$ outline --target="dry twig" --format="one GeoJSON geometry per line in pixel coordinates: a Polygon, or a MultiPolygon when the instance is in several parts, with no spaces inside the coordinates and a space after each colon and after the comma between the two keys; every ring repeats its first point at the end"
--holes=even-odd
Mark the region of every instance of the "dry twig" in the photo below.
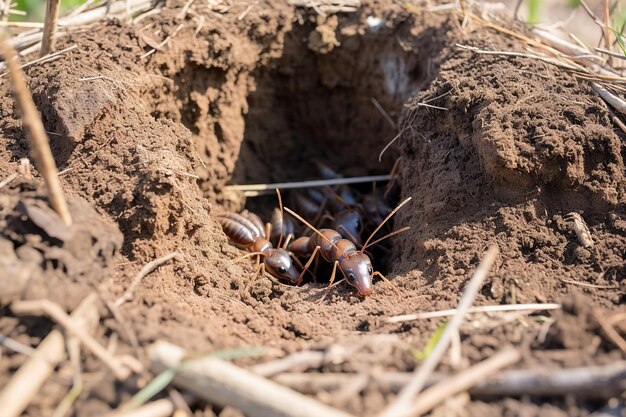
{"type": "Polygon", "coordinates": [[[424,391],[415,401],[406,415],[415,416],[421,415],[429,411],[447,398],[469,389],[484,379],[490,376],[502,368],[509,366],[520,360],[521,356],[519,352],[513,348],[509,348],[498,353],[488,359],[437,384],[424,391]]]}
{"type": "Polygon", "coordinates": [[[363,183],[385,181],[390,181],[390,175],[375,175],[373,176],[368,176],[345,178],[339,178],[323,180],[299,181],[280,183],[258,184],[236,185],[228,185],[224,187],[224,191],[242,191],[247,196],[255,196],[260,195],[266,192],[274,193],[276,188],[283,190],[288,189],[295,189],[319,187],[341,185],[345,185],[363,183]]]}
{"type": "Polygon", "coordinates": [[[184,27],[184,24],[179,24],[174,30],[171,35],[168,35],[162,42],[157,45],[152,49],[146,53],[142,55],[141,55],[140,59],[143,59],[151,55],[166,45],[173,37],[177,35],[180,30],[184,27]]]}
{"type": "Polygon", "coordinates": [[[411,404],[416,395],[421,391],[430,375],[434,370],[448,347],[452,337],[458,330],[481,287],[483,281],[488,274],[498,254],[498,250],[497,246],[491,246],[484,257],[473,276],[467,285],[458,306],[456,314],[452,318],[446,327],[437,344],[426,360],[416,371],[412,379],[398,395],[397,399],[380,414],[380,417],[397,417],[409,415],[411,408],[411,404]]]}
{"type": "Polygon", "coordinates": [[[40,54],[41,57],[47,55],[53,51],[55,47],[55,35],[59,12],[60,0],[47,0],[46,14],[44,23],[42,43],[40,54]]]}
{"type": "Polygon", "coordinates": [[[312,8],[319,14],[323,16],[326,15],[338,13],[342,13],[355,12],[361,5],[360,0],[288,0],[288,3],[296,7],[307,7],[312,8]]]}
{"type": "MultiPolygon", "coordinates": [[[[17,417],[23,412],[54,370],[56,366],[65,357],[65,346],[63,333],[54,328],[38,346],[34,355],[22,365],[0,392],[0,417],[17,417]]],[[[94,304],[96,299],[95,294],[91,294],[77,307],[71,315],[71,319],[76,327],[82,331],[88,331],[94,328],[99,319],[97,309],[94,304]]]]}
{"type": "MultiPolygon", "coordinates": [[[[560,309],[562,305],[558,304],[546,303],[548,304],[520,304],[500,305],[473,307],[468,310],[468,314],[475,313],[487,313],[506,312],[519,311],[528,312],[550,310],[560,309]]],[[[453,316],[457,313],[457,309],[446,310],[409,314],[395,316],[387,318],[384,322],[391,323],[397,323],[416,320],[453,316]]]]}
{"type": "Polygon", "coordinates": [[[373,97],[371,97],[371,101],[372,103],[381,114],[383,117],[390,125],[394,131],[397,127],[396,124],[386,110],[385,110],[377,99],[373,97]]]}
{"type": "Polygon", "coordinates": [[[184,349],[166,342],[157,342],[149,348],[148,352],[154,372],[159,373],[167,369],[177,369],[173,380],[174,384],[189,391],[205,401],[222,406],[232,406],[240,410],[245,414],[260,417],[316,417],[320,416],[331,417],[346,417],[350,415],[340,411],[236,366],[228,362],[218,359],[209,357],[181,362],[185,355],[184,349]]]}
{"type": "Polygon", "coordinates": [[[70,334],[74,336],[112,371],[118,380],[125,380],[130,374],[130,369],[117,358],[115,357],[103,347],[76,322],[62,310],[59,305],[48,300],[25,301],[19,301],[11,303],[11,309],[15,314],[22,315],[46,315],[66,329],[70,334]]]}
{"type": "Polygon", "coordinates": [[[51,205],[66,225],[70,226],[72,221],[58,176],[56,166],[41,119],[26,85],[23,73],[17,66],[16,53],[8,41],[8,35],[3,30],[0,35],[0,54],[3,56],[10,74],[12,87],[16,102],[21,114],[23,127],[33,156],[48,188],[51,205]]]}
{"type": "Polygon", "coordinates": [[[251,371],[258,375],[265,377],[269,377],[297,368],[314,368],[322,365],[325,357],[325,353],[321,351],[306,351],[302,352],[297,352],[284,358],[269,362],[256,365],[251,368],[251,371]]]}
{"type": "MultiPolygon", "coordinates": [[[[53,61],[57,59],[62,55],[78,47],[78,45],[73,45],[69,47],[57,52],[47,55],[41,57],[32,61],[26,63],[19,66],[20,69],[22,69],[38,63],[49,62],[53,61]]],[[[0,78],[8,74],[8,72],[3,72],[5,73],[0,74],[0,78]]]]}
{"type": "Polygon", "coordinates": [[[622,54],[624,53],[619,53],[612,51],[595,47],[597,48],[594,48],[595,51],[600,53],[605,54],[611,57],[617,58],[622,60],[626,60],[626,55],[622,54]]]}
{"type": "Polygon", "coordinates": [[[595,92],[610,105],[618,111],[626,115],[626,101],[625,101],[608,91],[606,88],[595,82],[592,82],[591,85],[595,92]]]}
{"type": "Polygon", "coordinates": [[[43,24],[39,22],[27,22],[13,21],[9,22],[5,21],[0,21],[0,27],[24,28],[43,28],[44,24],[43,24]]]}
{"type": "Polygon", "coordinates": [[[584,282],[581,282],[563,278],[559,278],[560,281],[566,283],[583,287],[599,289],[619,289],[619,285],[604,285],[592,284],[584,282]]]}
{"type": "MultiPolygon", "coordinates": [[[[549,369],[544,366],[518,370],[507,370],[479,382],[468,390],[471,395],[477,397],[505,397],[529,395],[557,396],[564,395],[575,395],[582,398],[609,398],[620,395],[626,388],[626,362],[619,361],[608,365],[560,369],[549,369]]],[[[282,373],[273,377],[274,381],[306,394],[314,395],[322,391],[331,392],[354,381],[361,374],[347,373],[294,373],[282,373]]],[[[411,379],[414,374],[407,372],[389,372],[375,373],[369,375],[371,379],[386,387],[393,392],[399,392],[411,379]]],[[[433,374],[428,379],[425,386],[429,387],[446,380],[448,376],[440,374],[433,374]]]]}
{"type": "Polygon", "coordinates": [[[169,254],[162,257],[156,259],[148,263],[144,266],[133,280],[128,289],[124,292],[122,296],[115,301],[114,307],[118,308],[124,303],[133,299],[134,292],[141,282],[145,276],[146,276],[163,264],[179,256],[179,252],[174,252],[169,254]]]}
{"type": "Polygon", "coordinates": [[[0,182],[0,189],[1,189],[12,182],[18,175],[17,173],[14,173],[10,175],[5,179],[1,181],[0,182]]]}
{"type": "Polygon", "coordinates": [[[29,346],[23,344],[19,342],[4,335],[0,334],[0,345],[1,345],[8,349],[21,354],[27,356],[31,357],[35,355],[37,351],[29,346]]]}

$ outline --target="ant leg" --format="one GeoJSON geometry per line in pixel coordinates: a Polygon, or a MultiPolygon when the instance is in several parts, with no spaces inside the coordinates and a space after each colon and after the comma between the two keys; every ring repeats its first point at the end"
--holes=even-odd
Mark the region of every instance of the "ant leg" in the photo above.
{"type": "Polygon", "coordinates": [[[379,271],[375,271],[373,274],[373,276],[380,276],[383,281],[388,284],[391,285],[398,295],[401,295],[401,293],[399,289],[381,273],[379,271]]]}
{"type": "MultiPolygon", "coordinates": [[[[290,256],[301,270],[305,269],[304,268],[304,267],[300,260],[292,253],[291,252],[290,256]]],[[[305,271],[307,272],[313,276],[314,278],[313,272],[309,270],[305,271]]],[[[295,285],[299,285],[299,283],[295,285]]]]}
{"type": "Polygon", "coordinates": [[[303,268],[301,273],[296,284],[297,287],[301,282],[303,278],[304,274],[308,269],[315,258],[317,254],[320,249],[320,246],[316,246],[312,253],[307,262],[303,268]]]}
{"type": "Polygon", "coordinates": [[[265,225],[265,238],[268,240],[270,240],[271,235],[272,227],[271,223],[267,222],[265,225]]]}
{"type": "Polygon", "coordinates": [[[292,233],[290,233],[286,236],[284,244],[282,246],[283,249],[287,249],[287,247],[290,242],[294,237],[294,234],[292,233]]]}
{"type": "Polygon", "coordinates": [[[328,294],[333,286],[333,284],[336,274],[337,267],[339,263],[336,259],[333,265],[333,268],[328,287],[325,290],[324,295],[315,303],[321,303],[325,298],[328,294]]]}
{"type": "Polygon", "coordinates": [[[290,253],[290,256],[301,270],[304,268],[304,267],[300,260],[292,253],[290,253]]]}

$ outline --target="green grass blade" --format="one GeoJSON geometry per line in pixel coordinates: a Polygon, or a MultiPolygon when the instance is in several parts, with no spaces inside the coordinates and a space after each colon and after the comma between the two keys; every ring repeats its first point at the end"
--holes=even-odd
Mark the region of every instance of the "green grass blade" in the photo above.
{"type": "Polygon", "coordinates": [[[409,352],[416,360],[421,361],[425,360],[432,352],[435,347],[439,341],[448,323],[446,321],[437,328],[431,337],[428,341],[426,345],[422,350],[418,350],[413,348],[409,349],[409,352]]]}

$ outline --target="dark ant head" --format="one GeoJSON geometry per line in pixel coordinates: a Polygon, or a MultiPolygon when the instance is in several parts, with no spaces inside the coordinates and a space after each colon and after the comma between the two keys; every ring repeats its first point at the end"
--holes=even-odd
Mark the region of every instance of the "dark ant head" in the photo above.
{"type": "Polygon", "coordinates": [[[366,254],[359,252],[354,252],[341,260],[340,261],[340,267],[348,283],[349,284],[357,289],[359,295],[364,297],[372,294],[373,292],[372,284],[373,276],[373,270],[371,262],[369,258],[366,254]]]}
{"type": "Polygon", "coordinates": [[[294,263],[288,251],[284,249],[273,249],[268,252],[263,261],[269,273],[280,279],[288,280],[293,284],[297,284],[300,276],[300,273],[294,263]]]}

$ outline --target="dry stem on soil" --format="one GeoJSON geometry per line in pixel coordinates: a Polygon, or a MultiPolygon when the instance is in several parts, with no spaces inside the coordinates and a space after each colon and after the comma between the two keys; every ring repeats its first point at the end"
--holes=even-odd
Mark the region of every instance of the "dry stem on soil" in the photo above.
{"type": "Polygon", "coordinates": [[[247,414],[262,417],[269,417],[278,415],[286,417],[316,417],[320,416],[335,417],[350,417],[347,413],[340,411],[236,366],[225,361],[211,357],[191,360],[187,363],[181,363],[185,353],[182,348],[165,342],[158,342],[149,348],[149,354],[153,372],[161,372],[166,369],[178,368],[173,383],[178,386],[211,403],[223,406],[232,406],[247,414]]]}
{"type": "MultiPolygon", "coordinates": [[[[63,360],[65,353],[65,341],[61,331],[54,328],[46,337],[37,348],[35,354],[24,363],[0,393],[0,417],[17,417],[23,412],[59,363],[63,360]]],[[[71,318],[77,328],[85,332],[93,330],[98,321],[98,312],[95,304],[96,296],[92,294],[86,298],[72,313],[71,318]]]]}
{"type": "Polygon", "coordinates": [[[426,360],[416,371],[413,378],[399,394],[397,399],[380,414],[380,417],[405,416],[410,415],[413,400],[418,393],[422,390],[429,376],[433,372],[449,345],[451,338],[458,330],[473,302],[484,280],[488,274],[498,254],[498,250],[497,246],[491,246],[485,255],[465,290],[457,308],[457,312],[447,325],[437,344],[426,360]]]}
{"type": "Polygon", "coordinates": [[[49,190],[51,205],[67,226],[71,225],[72,221],[58,176],[56,166],[45,131],[43,124],[29,92],[22,71],[17,65],[17,54],[9,43],[7,33],[3,31],[0,34],[0,53],[3,57],[10,73],[11,82],[16,102],[21,114],[23,127],[33,156],[49,190]]]}
{"type": "Polygon", "coordinates": [[[55,48],[55,35],[59,12],[60,4],[60,0],[47,0],[46,15],[43,30],[42,44],[40,54],[41,57],[50,54],[55,48]]]}

